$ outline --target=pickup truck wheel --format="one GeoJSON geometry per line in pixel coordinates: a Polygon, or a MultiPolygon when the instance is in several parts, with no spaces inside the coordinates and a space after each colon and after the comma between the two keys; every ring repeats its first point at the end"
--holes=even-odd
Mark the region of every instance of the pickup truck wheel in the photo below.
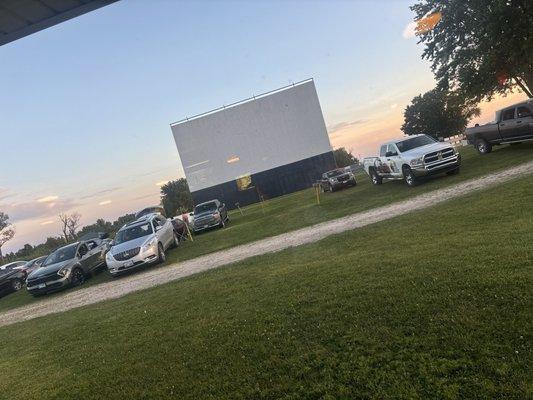
{"type": "Polygon", "coordinates": [[[476,148],[479,154],[483,155],[486,154],[490,153],[492,150],[492,145],[485,140],[483,139],[479,139],[476,143],[476,148]]]}
{"type": "Polygon", "coordinates": [[[166,255],[162,244],[160,242],[158,245],[158,262],[161,263],[165,262],[166,260],[166,255]]]}
{"type": "Polygon", "coordinates": [[[383,180],[382,177],[381,178],[373,168],[370,173],[370,176],[371,180],[374,185],[381,185],[383,180]]]}
{"type": "Polygon", "coordinates": [[[413,187],[417,185],[417,182],[416,177],[410,167],[404,167],[403,171],[404,179],[407,185],[411,187],[413,187]]]}
{"type": "Polygon", "coordinates": [[[23,284],[22,280],[18,279],[14,279],[11,283],[11,287],[14,292],[18,291],[22,288],[23,284]]]}

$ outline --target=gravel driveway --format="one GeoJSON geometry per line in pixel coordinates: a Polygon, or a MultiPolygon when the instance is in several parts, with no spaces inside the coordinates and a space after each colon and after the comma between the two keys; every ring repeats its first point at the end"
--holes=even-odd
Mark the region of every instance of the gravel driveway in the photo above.
{"type": "Polygon", "coordinates": [[[146,271],[109,282],[70,292],[11,310],[0,314],[0,327],[31,319],[123,296],[130,293],[159,285],[204,271],[237,262],[251,257],[317,241],[329,236],[358,228],[417,210],[423,209],[469,193],[505,182],[524,175],[533,173],[533,161],[497,173],[463,182],[456,185],[426,193],[406,200],[300,229],[231,248],[160,268],[146,271]]]}

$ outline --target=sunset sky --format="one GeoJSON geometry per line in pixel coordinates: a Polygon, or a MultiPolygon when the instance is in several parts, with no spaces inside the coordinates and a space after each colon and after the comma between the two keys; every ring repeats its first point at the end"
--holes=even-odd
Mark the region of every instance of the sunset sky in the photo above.
{"type": "MultiPolygon", "coordinates": [[[[400,135],[403,110],[413,97],[435,87],[428,61],[421,60],[422,47],[413,35],[411,1],[308,2],[254,1],[224,1],[200,2],[123,0],[109,6],[1,47],[0,52],[0,132],[2,155],[0,161],[0,210],[8,213],[17,231],[16,237],[3,248],[4,252],[16,250],[25,243],[38,244],[50,235],[59,235],[58,213],[78,211],[82,216],[82,224],[92,223],[99,217],[112,220],[119,216],[159,202],[159,185],[183,175],[169,125],[173,121],[308,78],[314,78],[333,147],[345,146],[358,156],[372,155],[381,141],[400,135]]],[[[481,121],[489,121],[499,106],[521,100],[525,95],[517,94],[482,105],[481,121]]]]}

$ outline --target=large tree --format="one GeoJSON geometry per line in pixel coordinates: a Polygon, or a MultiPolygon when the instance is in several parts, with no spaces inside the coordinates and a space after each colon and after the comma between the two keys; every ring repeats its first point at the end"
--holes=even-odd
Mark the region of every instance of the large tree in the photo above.
{"type": "Polygon", "coordinates": [[[350,153],[352,152],[345,149],[347,148],[342,147],[335,149],[333,152],[337,167],[345,167],[350,165],[357,164],[359,162],[357,158],[350,153]]]}
{"type": "Polygon", "coordinates": [[[3,212],[0,211],[0,262],[3,262],[3,258],[2,249],[3,245],[13,238],[15,235],[15,230],[13,226],[9,221],[9,216],[3,212]]]}
{"type": "Polygon", "coordinates": [[[404,123],[401,128],[406,135],[426,134],[436,138],[442,137],[444,138],[457,135],[463,133],[469,120],[473,117],[479,115],[480,111],[476,106],[464,103],[459,96],[450,93],[439,89],[434,89],[421,95],[416,96],[406,108],[404,112],[404,123]]]}
{"type": "Polygon", "coordinates": [[[186,178],[180,178],[180,179],[169,182],[161,187],[161,201],[167,215],[168,216],[172,216],[193,209],[193,203],[192,198],[186,178]]]}
{"type": "Polygon", "coordinates": [[[420,0],[410,8],[415,12],[418,23],[417,34],[421,43],[426,45],[422,56],[431,62],[439,87],[455,91],[466,100],[476,103],[484,99],[490,99],[497,94],[504,94],[518,87],[530,97],[533,97],[533,7],[530,0],[420,0]]]}

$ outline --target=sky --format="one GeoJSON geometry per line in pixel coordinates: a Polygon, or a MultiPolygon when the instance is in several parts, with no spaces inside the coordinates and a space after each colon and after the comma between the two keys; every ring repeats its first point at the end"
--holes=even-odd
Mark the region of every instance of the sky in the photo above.
{"type": "MultiPolygon", "coordinates": [[[[360,157],[373,154],[382,140],[400,136],[403,110],[413,97],[433,88],[435,84],[429,63],[421,59],[423,49],[413,33],[411,1],[394,0],[388,1],[206,1],[122,0],[111,5],[0,47],[0,210],[8,214],[17,231],[15,238],[3,247],[4,253],[20,248],[24,243],[39,244],[48,236],[60,234],[58,213],[79,211],[82,224],[93,223],[98,217],[112,220],[119,216],[159,202],[159,187],[167,181],[184,176],[169,124],[177,120],[308,78],[314,78],[331,142],[334,148],[344,146],[360,157]]],[[[494,109],[525,97],[517,94],[482,105],[482,115],[475,123],[492,119],[494,109]]]]}

